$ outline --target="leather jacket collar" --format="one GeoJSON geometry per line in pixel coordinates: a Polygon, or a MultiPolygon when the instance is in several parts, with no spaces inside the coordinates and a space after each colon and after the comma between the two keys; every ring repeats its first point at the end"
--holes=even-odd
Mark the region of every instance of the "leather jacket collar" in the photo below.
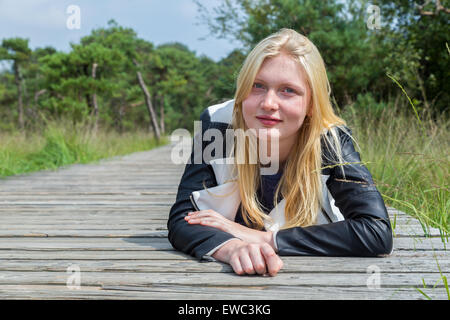
{"type": "MultiPolygon", "coordinates": [[[[233,158],[212,159],[210,162],[214,172],[218,185],[207,189],[193,191],[190,196],[191,202],[197,210],[204,210],[211,209],[234,221],[241,202],[237,181],[237,177],[232,175],[233,162],[233,158]]],[[[329,176],[322,174],[322,183],[323,207],[318,214],[316,224],[323,224],[345,220],[339,209],[334,204],[334,200],[328,190],[326,182],[329,176]]],[[[271,219],[265,222],[265,229],[275,232],[284,226],[285,222],[284,214],[285,206],[285,199],[281,199],[271,211],[269,215],[271,219]]]]}

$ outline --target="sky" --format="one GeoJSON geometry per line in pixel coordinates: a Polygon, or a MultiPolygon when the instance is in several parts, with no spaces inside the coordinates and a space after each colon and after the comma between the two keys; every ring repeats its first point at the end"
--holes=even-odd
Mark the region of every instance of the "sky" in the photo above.
{"type": "MultiPolygon", "coordinates": [[[[205,55],[216,61],[228,55],[234,48],[239,47],[239,43],[234,45],[231,40],[218,39],[211,35],[206,24],[200,22],[197,7],[193,0],[72,0],[0,0],[0,41],[5,38],[18,37],[28,38],[31,48],[50,46],[66,52],[70,51],[70,42],[78,43],[81,37],[90,34],[91,30],[100,27],[106,27],[109,20],[114,19],[120,26],[133,28],[139,37],[149,41],[156,45],[169,42],[180,42],[186,45],[199,56],[205,55]],[[79,18],[80,23],[79,28],[69,28],[66,23],[69,19],[69,25],[74,26],[74,11],[67,11],[71,5],[78,6],[80,11],[79,18]],[[207,40],[200,40],[203,36],[207,40]]],[[[210,8],[219,3],[221,0],[204,0],[205,6],[210,8]]]]}

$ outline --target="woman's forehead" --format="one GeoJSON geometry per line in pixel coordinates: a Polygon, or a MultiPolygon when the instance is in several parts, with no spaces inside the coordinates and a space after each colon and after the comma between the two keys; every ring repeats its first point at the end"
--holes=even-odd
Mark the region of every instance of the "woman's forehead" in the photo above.
{"type": "Polygon", "coordinates": [[[285,54],[281,54],[276,56],[266,58],[261,65],[261,66],[256,75],[255,80],[260,80],[269,82],[273,81],[278,82],[295,82],[302,83],[306,81],[306,73],[303,67],[299,61],[285,54]]]}

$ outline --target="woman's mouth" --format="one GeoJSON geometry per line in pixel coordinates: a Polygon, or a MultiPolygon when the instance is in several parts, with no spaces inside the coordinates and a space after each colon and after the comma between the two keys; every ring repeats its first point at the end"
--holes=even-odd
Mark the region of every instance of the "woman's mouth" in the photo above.
{"type": "Polygon", "coordinates": [[[281,120],[268,118],[262,117],[257,117],[258,120],[263,124],[268,126],[272,126],[277,124],[282,121],[281,120]]]}

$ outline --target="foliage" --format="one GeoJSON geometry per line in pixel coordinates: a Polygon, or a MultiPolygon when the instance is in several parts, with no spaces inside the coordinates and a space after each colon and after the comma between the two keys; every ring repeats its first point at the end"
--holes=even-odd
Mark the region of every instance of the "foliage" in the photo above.
{"type": "MultiPolygon", "coordinates": [[[[386,0],[376,1],[352,0],[346,2],[331,0],[318,1],[300,0],[225,0],[211,11],[196,0],[202,21],[209,26],[211,33],[219,38],[226,38],[240,43],[246,52],[262,39],[283,27],[292,28],[309,37],[316,45],[324,58],[336,103],[342,107],[352,103],[360,93],[370,92],[377,99],[385,99],[392,95],[401,94],[385,75],[387,71],[406,83],[423,107],[440,113],[449,107],[449,59],[446,47],[449,32],[448,13],[442,11],[435,15],[422,15],[414,0],[390,1],[386,0]],[[369,30],[366,23],[370,17],[367,10],[371,4],[380,6],[380,29],[369,30]]],[[[449,1],[441,1],[444,7],[449,8],[449,1]]]]}
{"type": "MultiPolygon", "coordinates": [[[[20,65],[26,89],[23,98],[26,109],[26,126],[30,129],[38,127],[48,119],[70,118],[74,124],[93,119],[95,109],[94,96],[98,105],[100,122],[105,126],[114,128],[120,132],[150,127],[150,120],[142,92],[137,80],[137,71],[142,73],[159,121],[164,114],[163,120],[167,132],[180,127],[191,129],[205,106],[233,96],[233,86],[227,83],[235,57],[243,57],[234,51],[227,62],[217,63],[205,56],[199,57],[186,46],[180,43],[167,43],[156,47],[151,43],[138,37],[134,30],[120,26],[112,19],[106,27],[92,30],[91,34],[82,38],[78,44],[71,43],[71,52],[60,52],[50,47],[26,51],[28,39],[4,39],[0,59],[11,61],[20,65]],[[10,48],[13,44],[18,53],[12,57],[10,48]],[[94,64],[96,65],[94,78],[94,64]]],[[[0,115],[4,116],[0,122],[0,130],[14,130],[17,126],[17,112],[15,108],[7,107],[16,104],[18,91],[13,70],[7,69],[0,73],[0,115]]]]}

